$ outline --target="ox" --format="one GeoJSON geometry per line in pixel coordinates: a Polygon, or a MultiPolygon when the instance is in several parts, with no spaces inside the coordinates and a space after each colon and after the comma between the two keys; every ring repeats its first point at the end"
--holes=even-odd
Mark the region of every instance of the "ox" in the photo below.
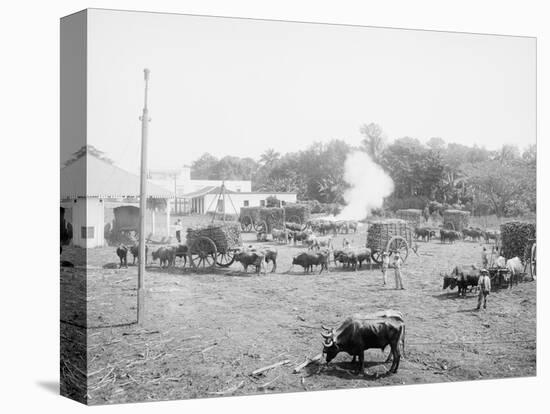
{"type": "MultiPolygon", "coordinates": [[[[135,244],[137,245],[132,245],[130,248],[130,253],[131,253],[133,257],[133,262],[132,262],[135,266],[136,257],[139,261],[139,245],[135,244]]],[[[146,244],[145,249],[145,264],[147,264],[148,247],[146,244]]]]}
{"type": "Polygon", "coordinates": [[[127,263],[127,259],[128,249],[125,245],[122,244],[117,247],[116,252],[116,253],[119,258],[120,262],[119,268],[122,268],[122,266],[128,267],[127,263]]]}
{"type": "Polygon", "coordinates": [[[517,256],[513,258],[506,261],[506,266],[509,276],[509,288],[511,288],[514,283],[517,285],[519,281],[519,279],[523,272],[524,268],[523,264],[522,264],[520,259],[517,256]]]}
{"type": "Polygon", "coordinates": [[[461,239],[461,233],[457,231],[451,230],[447,230],[441,229],[440,231],[440,235],[441,243],[446,243],[444,242],[449,241],[449,243],[452,243],[457,240],[461,239]]]}
{"type": "Polygon", "coordinates": [[[328,271],[329,252],[325,250],[321,250],[321,251],[313,253],[314,252],[304,252],[297,255],[293,257],[291,269],[294,265],[298,265],[303,267],[305,273],[313,271],[313,266],[317,266],[321,265],[321,269],[320,274],[324,269],[328,271]]]}
{"type": "Polygon", "coordinates": [[[334,359],[339,352],[345,352],[353,357],[352,364],[358,358],[357,372],[362,372],[364,365],[364,350],[376,348],[383,350],[389,345],[391,349],[390,356],[386,361],[393,359],[390,372],[397,373],[401,357],[401,352],[399,348],[401,342],[404,354],[405,328],[403,318],[400,312],[390,310],[364,316],[354,315],[348,318],[336,329],[321,333],[324,339],[323,346],[323,352],[326,356],[327,364],[334,359]]]}
{"type": "Polygon", "coordinates": [[[429,242],[433,236],[434,239],[437,233],[433,230],[429,228],[425,227],[421,228],[419,228],[415,229],[415,235],[417,239],[421,238],[424,241],[429,242]]]}
{"type": "Polygon", "coordinates": [[[152,260],[154,261],[159,260],[159,264],[161,268],[166,267],[170,267],[174,266],[175,260],[175,256],[176,248],[169,246],[165,247],[161,247],[152,253],[152,260]]]}

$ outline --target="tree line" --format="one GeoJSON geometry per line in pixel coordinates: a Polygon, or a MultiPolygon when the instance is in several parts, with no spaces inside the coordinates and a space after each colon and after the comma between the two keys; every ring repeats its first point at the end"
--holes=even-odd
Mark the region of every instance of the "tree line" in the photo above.
{"type": "Polygon", "coordinates": [[[361,126],[362,137],[361,146],[355,147],[337,138],[327,143],[314,142],[304,150],[282,154],[268,148],[257,161],[249,157],[226,156],[219,159],[206,152],[192,163],[191,176],[196,179],[252,180],[253,191],[296,192],[299,200],[307,200],[330,204],[342,204],[347,185],[344,179],[344,165],[347,154],[356,150],[364,151],[392,177],[395,185],[394,193],[385,200],[385,208],[392,210],[403,208],[425,208],[429,202],[436,202],[471,211],[476,215],[495,214],[499,216],[516,216],[536,211],[536,145],[531,145],[521,152],[517,146],[504,145],[498,150],[491,151],[482,147],[450,143],[441,138],[431,138],[425,144],[413,137],[401,137],[390,142],[379,125],[372,123],[361,126]]]}

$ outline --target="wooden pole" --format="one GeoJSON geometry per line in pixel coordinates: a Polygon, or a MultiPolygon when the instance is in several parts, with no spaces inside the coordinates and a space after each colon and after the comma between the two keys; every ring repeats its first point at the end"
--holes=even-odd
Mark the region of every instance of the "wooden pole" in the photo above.
{"type": "Polygon", "coordinates": [[[144,321],[145,303],[145,290],[144,286],[145,266],[145,258],[146,252],[145,243],[147,195],[147,149],[148,125],[150,121],[147,104],[148,92],[149,69],[144,69],[145,91],[143,112],[140,118],[142,127],[141,142],[141,156],[140,179],[140,204],[139,243],[138,289],[137,296],[137,323],[141,325],[144,321]]]}
{"type": "Polygon", "coordinates": [[[222,221],[225,222],[225,181],[223,181],[222,184],[222,190],[221,188],[222,196],[222,221]]]}

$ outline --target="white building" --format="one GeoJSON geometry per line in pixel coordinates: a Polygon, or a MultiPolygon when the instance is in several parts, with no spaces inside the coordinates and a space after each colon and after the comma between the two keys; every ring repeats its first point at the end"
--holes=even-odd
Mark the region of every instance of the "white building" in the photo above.
{"type": "Polygon", "coordinates": [[[268,197],[273,196],[286,203],[296,203],[296,193],[258,192],[252,192],[251,180],[199,180],[191,179],[191,168],[186,165],[180,170],[149,170],[150,181],[161,187],[176,193],[178,198],[171,200],[171,211],[189,214],[204,214],[215,211],[222,212],[224,207],[223,200],[218,200],[221,186],[225,185],[227,197],[225,204],[225,212],[229,214],[239,214],[240,207],[253,206],[264,206],[268,197]]]}
{"type": "Polygon", "coordinates": [[[289,203],[297,203],[297,193],[277,192],[269,192],[233,191],[227,188],[222,196],[221,187],[209,186],[197,191],[182,195],[187,200],[189,200],[190,208],[189,212],[193,214],[205,214],[215,212],[224,212],[228,214],[234,214],[239,215],[241,207],[247,207],[266,206],[266,200],[270,197],[275,197],[284,204],[289,203]]]}
{"type": "MultiPolygon", "coordinates": [[[[104,229],[106,224],[111,223],[115,208],[128,206],[139,207],[140,177],[117,167],[93,156],[86,156],[61,169],[61,207],[66,221],[72,224],[73,232],[72,244],[85,248],[91,248],[105,245],[104,229]]],[[[170,237],[170,209],[159,207],[168,204],[174,193],[149,182],[147,192],[149,198],[153,200],[148,204],[156,207],[148,207],[146,221],[148,233],[170,237]]]]}

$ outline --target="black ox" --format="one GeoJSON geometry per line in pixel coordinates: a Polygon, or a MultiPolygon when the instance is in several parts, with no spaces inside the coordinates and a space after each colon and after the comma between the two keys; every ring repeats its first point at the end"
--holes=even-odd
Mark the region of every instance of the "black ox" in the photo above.
{"type": "Polygon", "coordinates": [[[404,354],[405,326],[401,312],[390,310],[365,316],[355,315],[348,318],[335,330],[328,330],[320,335],[324,337],[323,352],[326,356],[327,364],[334,359],[339,352],[345,352],[354,357],[352,363],[358,358],[357,372],[362,372],[364,365],[364,351],[373,348],[384,350],[389,344],[391,351],[387,361],[393,359],[390,372],[397,373],[401,357],[401,351],[399,345],[402,344],[404,354]]]}

